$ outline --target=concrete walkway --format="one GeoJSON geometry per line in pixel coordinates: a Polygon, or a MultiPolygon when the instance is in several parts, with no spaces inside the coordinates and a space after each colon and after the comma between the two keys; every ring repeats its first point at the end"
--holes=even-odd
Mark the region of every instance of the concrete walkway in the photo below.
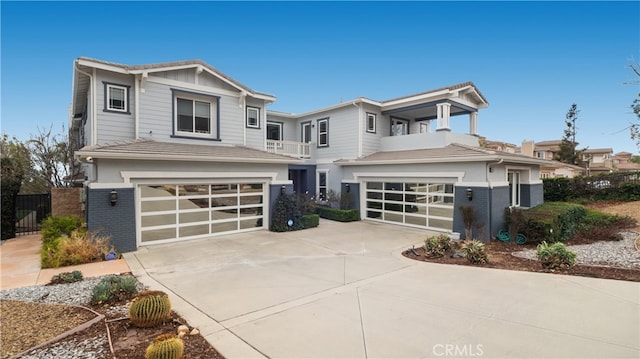
{"type": "Polygon", "coordinates": [[[255,232],[161,245],[148,246],[124,255],[131,270],[145,285],[170,293],[174,308],[227,358],[406,358],[471,357],[500,358],[640,358],[640,283],[546,274],[423,263],[403,258],[400,253],[413,244],[420,245],[426,237],[425,231],[369,222],[341,223],[322,220],[319,228],[289,233],[255,232]]]}
{"type": "Polygon", "coordinates": [[[109,274],[124,273],[130,272],[128,265],[124,259],[100,262],[57,268],[41,269],[40,251],[42,247],[41,235],[37,234],[20,236],[3,242],[0,248],[0,290],[44,284],[48,284],[53,276],[62,272],[70,272],[76,270],[81,271],[84,277],[95,277],[109,274]]]}

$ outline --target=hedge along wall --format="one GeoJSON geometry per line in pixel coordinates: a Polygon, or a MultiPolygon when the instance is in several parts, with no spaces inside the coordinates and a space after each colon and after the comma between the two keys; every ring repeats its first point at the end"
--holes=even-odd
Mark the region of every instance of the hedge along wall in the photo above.
{"type": "Polygon", "coordinates": [[[84,218],[84,207],[82,202],[83,188],[51,188],[51,216],[65,216],[72,215],[84,218]]]}
{"type": "Polygon", "coordinates": [[[563,178],[553,178],[543,179],[544,197],[544,201],[570,201],[579,199],[590,200],[612,200],[631,201],[640,200],[640,171],[635,172],[615,173],[587,177],[563,178]]]}

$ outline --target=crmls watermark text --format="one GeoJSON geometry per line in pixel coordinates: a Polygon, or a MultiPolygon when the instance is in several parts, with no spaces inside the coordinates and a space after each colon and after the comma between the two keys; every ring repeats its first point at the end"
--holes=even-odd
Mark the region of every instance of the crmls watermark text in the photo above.
{"type": "Polygon", "coordinates": [[[482,357],[484,353],[483,352],[483,344],[478,344],[475,345],[471,344],[466,344],[462,345],[458,344],[435,344],[432,349],[433,354],[437,357],[482,357]]]}

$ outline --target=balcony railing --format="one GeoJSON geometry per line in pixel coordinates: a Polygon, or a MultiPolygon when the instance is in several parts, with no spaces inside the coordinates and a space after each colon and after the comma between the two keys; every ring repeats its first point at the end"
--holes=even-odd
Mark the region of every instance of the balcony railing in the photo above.
{"type": "Polygon", "coordinates": [[[288,141],[270,140],[266,140],[266,150],[269,152],[279,154],[286,155],[299,158],[310,158],[310,144],[308,143],[296,142],[288,141]]]}

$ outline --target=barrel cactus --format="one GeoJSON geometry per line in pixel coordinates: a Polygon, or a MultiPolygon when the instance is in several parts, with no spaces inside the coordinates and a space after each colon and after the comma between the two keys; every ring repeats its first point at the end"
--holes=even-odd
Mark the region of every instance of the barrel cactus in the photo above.
{"type": "Polygon", "coordinates": [[[129,316],[132,323],[139,327],[152,327],[163,323],[169,318],[171,311],[171,304],[168,295],[161,291],[145,291],[138,294],[138,295],[131,303],[129,310],[129,316]]]}
{"type": "Polygon", "coordinates": [[[157,337],[147,348],[145,354],[145,359],[179,359],[183,357],[184,351],[184,346],[183,341],[172,334],[164,334],[157,337]]]}

